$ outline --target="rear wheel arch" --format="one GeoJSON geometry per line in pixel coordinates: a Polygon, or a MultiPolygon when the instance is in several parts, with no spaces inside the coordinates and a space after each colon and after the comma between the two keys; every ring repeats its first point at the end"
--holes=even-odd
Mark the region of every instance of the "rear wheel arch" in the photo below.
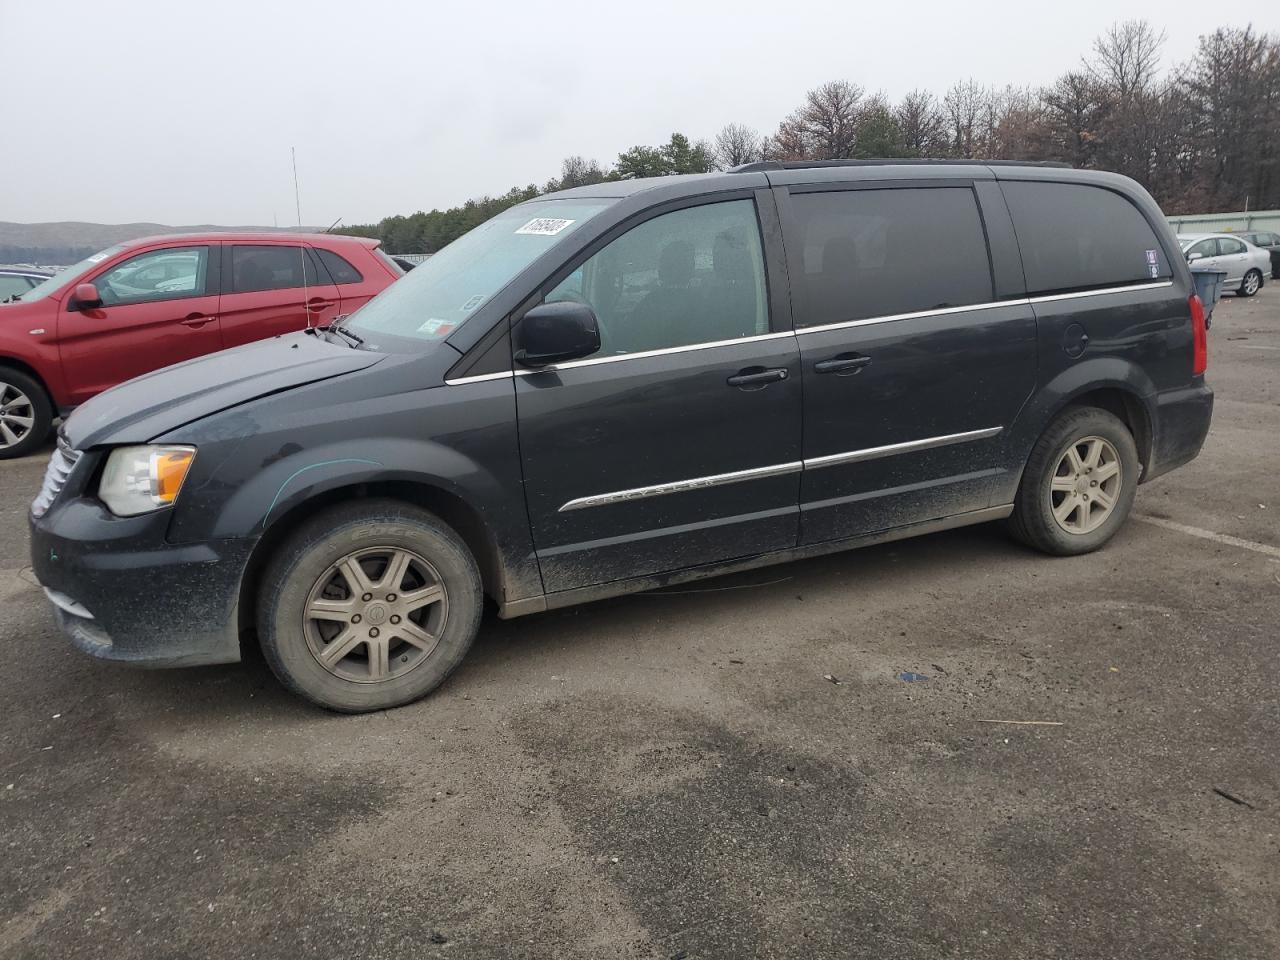
{"type": "Polygon", "coordinates": [[[420,482],[400,481],[368,481],[349,484],[325,490],[297,504],[273,518],[256,545],[243,574],[239,600],[239,626],[242,634],[254,627],[258,600],[258,587],[265,569],[281,545],[297,530],[317,514],[345,503],[369,499],[398,501],[422,508],[435,515],[457,533],[473,556],[479,569],[484,593],[498,604],[503,601],[509,580],[500,548],[478,510],[460,497],[438,486],[420,482]]]}
{"type": "Polygon", "coordinates": [[[1118,418],[1128,429],[1134,439],[1144,479],[1150,469],[1154,440],[1152,415],[1147,403],[1136,391],[1116,386],[1108,386],[1084,391],[1070,398],[1054,411],[1049,420],[1050,424],[1065,410],[1071,407],[1094,407],[1105,410],[1118,418]]]}

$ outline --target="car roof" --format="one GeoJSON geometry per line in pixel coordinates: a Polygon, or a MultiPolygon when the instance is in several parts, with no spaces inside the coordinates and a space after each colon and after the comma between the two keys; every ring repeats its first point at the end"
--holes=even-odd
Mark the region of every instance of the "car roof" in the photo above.
{"type": "Polygon", "coordinates": [[[125,248],[133,248],[177,241],[182,242],[305,242],[322,246],[362,246],[370,248],[378,246],[380,241],[376,239],[336,234],[294,232],[226,232],[210,231],[155,235],[124,241],[119,245],[125,248]]]}
{"type": "Polygon", "coordinates": [[[1228,233],[1199,233],[1189,234],[1181,233],[1177,234],[1177,238],[1181,241],[1196,241],[1211,238],[1224,238],[1241,239],[1248,234],[1228,233]]]}
{"type": "Polygon", "coordinates": [[[1031,179],[1071,183],[1131,183],[1128,178],[1105,171],[1077,170],[1063,163],[1030,161],[984,161],[957,159],[916,159],[887,158],[858,160],[819,160],[792,162],[766,161],[747,164],[722,172],[641,178],[603,182],[549,193],[527,202],[533,204],[550,199],[599,198],[620,199],[659,189],[666,198],[767,185],[860,180],[888,180],[949,178],[1014,180],[1031,179]]]}
{"type": "Polygon", "coordinates": [[[0,275],[15,276],[20,276],[46,279],[53,275],[50,272],[41,270],[21,268],[0,268],[0,275]]]}

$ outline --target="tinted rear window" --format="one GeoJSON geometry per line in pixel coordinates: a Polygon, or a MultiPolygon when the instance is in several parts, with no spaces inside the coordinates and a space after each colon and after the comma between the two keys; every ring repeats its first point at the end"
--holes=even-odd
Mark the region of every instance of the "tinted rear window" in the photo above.
{"type": "Polygon", "coordinates": [[[968,188],[910,188],[857,190],[794,194],[791,199],[799,234],[792,280],[799,294],[799,326],[811,326],[989,302],[993,299],[991,272],[985,237],[974,193],[968,188]]]}
{"type": "Polygon", "coordinates": [[[363,277],[355,266],[340,255],[330,250],[322,248],[316,248],[316,252],[333,280],[337,284],[357,283],[362,281],[363,277]]]}
{"type": "Polygon", "coordinates": [[[1154,232],[1141,212],[1124,196],[1109,190],[1091,185],[1008,181],[1002,183],[1018,236],[1029,295],[1148,282],[1172,277],[1172,270],[1154,232]]]}
{"type": "Polygon", "coordinates": [[[314,286],[320,282],[313,262],[300,246],[264,245],[235,245],[232,251],[232,292],[238,293],[314,286]]]}

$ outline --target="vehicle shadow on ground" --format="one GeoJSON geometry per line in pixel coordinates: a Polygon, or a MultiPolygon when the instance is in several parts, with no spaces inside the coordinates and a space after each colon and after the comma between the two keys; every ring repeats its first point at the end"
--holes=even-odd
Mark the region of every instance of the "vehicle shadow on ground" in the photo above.
{"type": "MultiPolygon", "coordinates": [[[[852,621],[858,614],[858,589],[892,587],[898,582],[944,588],[957,565],[1058,562],[1012,542],[999,524],[988,524],[634,594],[505,621],[488,610],[473,649],[452,677],[434,694],[400,710],[430,710],[432,702],[474,694],[489,684],[536,673],[542,661],[554,661],[568,645],[578,663],[591,659],[603,674],[627,657],[635,665],[665,640],[726,624],[737,632],[740,620],[753,618],[756,611],[776,616],[788,606],[830,605],[852,621]]],[[[300,722],[331,715],[286,692],[276,680],[255,642],[246,644],[241,664],[159,671],[119,669],[111,682],[138,710],[163,710],[197,721],[228,717],[228,711],[269,721],[300,722]]]]}

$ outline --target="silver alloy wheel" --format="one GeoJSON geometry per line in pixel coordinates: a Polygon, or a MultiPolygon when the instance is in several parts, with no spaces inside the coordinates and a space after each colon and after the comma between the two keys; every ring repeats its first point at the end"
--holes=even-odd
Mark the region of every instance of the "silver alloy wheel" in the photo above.
{"type": "Polygon", "coordinates": [[[1251,271],[1244,277],[1244,289],[1247,295],[1253,295],[1257,293],[1261,284],[1261,276],[1259,272],[1255,271],[1251,271]]]}
{"type": "Polygon", "coordinates": [[[444,583],[433,565],[422,556],[400,547],[377,547],[358,550],[341,558],[320,576],[308,594],[303,617],[304,633],[311,653],[324,668],[341,679],[364,683],[394,680],[426,661],[437,646],[448,616],[448,596],[444,583]]]}
{"type": "Polygon", "coordinates": [[[1078,535],[1090,533],[1106,522],[1117,504],[1123,480],[1122,466],[1118,452],[1111,442],[1098,436],[1089,436],[1072,442],[1063,453],[1054,471],[1049,491],[1051,511],[1058,526],[1068,533],[1078,535]]]}
{"type": "Polygon", "coordinates": [[[35,410],[31,401],[23,392],[13,385],[0,381],[0,449],[4,449],[15,445],[27,436],[33,428],[35,420],[35,410]]]}

